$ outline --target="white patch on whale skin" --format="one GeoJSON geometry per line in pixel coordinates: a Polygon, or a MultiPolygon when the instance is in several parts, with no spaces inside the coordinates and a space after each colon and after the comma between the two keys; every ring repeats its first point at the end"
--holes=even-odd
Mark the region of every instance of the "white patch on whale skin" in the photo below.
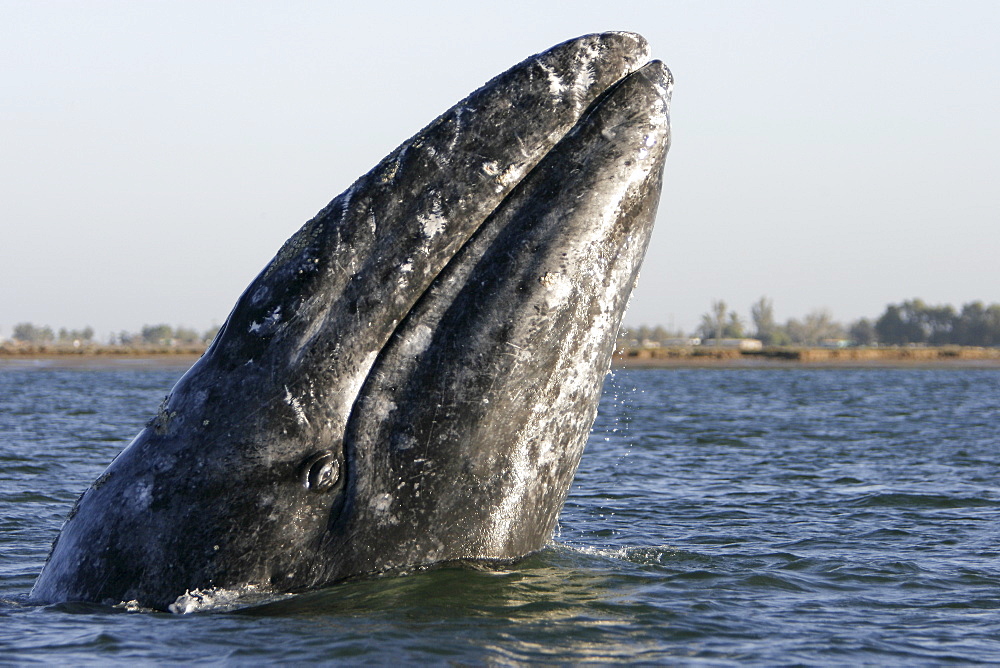
{"type": "Polygon", "coordinates": [[[561,98],[566,89],[561,77],[558,72],[556,72],[554,68],[544,63],[539,63],[539,66],[547,76],[549,85],[549,92],[552,97],[557,98],[561,98]]]}
{"type": "Polygon", "coordinates": [[[249,332],[260,335],[265,335],[271,333],[276,325],[280,324],[281,318],[281,306],[278,305],[266,316],[262,322],[253,321],[249,327],[249,332]]]}
{"type": "Polygon", "coordinates": [[[572,282],[566,275],[556,272],[548,272],[539,278],[539,281],[546,289],[544,296],[546,304],[550,310],[555,310],[565,305],[572,293],[573,287],[572,282]]]}
{"type": "Polygon", "coordinates": [[[423,234],[428,238],[432,238],[444,232],[447,224],[447,219],[444,214],[440,198],[435,198],[432,206],[429,212],[418,215],[417,221],[423,234]]]}
{"type": "Polygon", "coordinates": [[[650,151],[648,150],[656,145],[657,141],[654,137],[650,136],[646,136],[644,141],[638,152],[639,159],[643,159],[649,156],[650,151]]]}
{"type": "Polygon", "coordinates": [[[544,63],[538,64],[547,77],[550,96],[556,100],[570,100],[577,111],[581,109],[586,101],[596,79],[594,61],[600,58],[601,54],[595,44],[587,44],[586,49],[578,53],[576,57],[577,65],[572,69],[573,77],[568,83],[563,76],[551,66],[544,63]]]}
{"type": "Polygon", "coordinates": [[[138,513],[146,511],[149,507],[152,501],[152,494],[153,484],[139,479],[129,490],[128,494],[130,501],[134,507],[133,510],[138,513]]]}
{"type": "Polygon", "coordinates": [[[347,218],[352,198],[354,194],[355,186],[354,184],[346,190],[341,197],[343,198],[340,204],[340,219],[342,220],[347,218]]]}
{"type": "Polygon", "coordinates": [[[434,331],[428,324],[421,324],[413,328],[402,341],[400,347],[401,352],[408,356],[416,356],[426,351],[433,339],[434,331]]]}
{"type": "Polygon", "coordinates": [[[392,411],[396,410],[397,406],[395,403],[390,400],[381,398],[381,394],[378,398],[366,402],[366,408],[370,408],[372,415],[378,418],[379,421],[386,420],[392,411]]]}
{"type": "Polygon", "coordinates": [[[453,118],[454,130],[448,145],[447,150],[450,154],[454,152],[458,143],[458,139],[462,131],[462,116],[465,111],[465,107],[461,106],[457,106],[455,109],[455,113],[453,118]]]}
{"type": "MultiPolygon", "coordinates": [[[[411,436],[401,435],[394,438],[393,445],[396,450],[402,451],[409,450],[418,445],[417,440],[411,436]]],[[[420,463],[421,460],[414,460],[414,463],[420,463]]],[[[393,409],[395,409],[395,404],[393,404],[393,409]]]]}
{"type": "Polygon", "coordinates": [[[367,353],[357,366],[357,371],[345,379],[345,385],[341,395],[346,398],[351,404],[358,396],[362,386],[366,379],[380,350],[372,350],[367,353]]]}
{"type": "Polygon", "coordinates": [[[525,169],[525,165],[521,163],[514,163],[502,168],[500,164],[496,161],[491,160],[484,163],[481,168],[484,173],[493,178],[496,185],[495,191],[499,193],[521,180],[524,174],[525,169]]]}
{"type": "Polygon", "coordinates": [[[309,426],[309,422],[300,401],[294,397],[287,386],[285,386],[285,401],[293,410],[300,425],[305,426],[309,426]]]}
{"type": "Polygon", "coordinates": [[[523,177],[524,168],[524,164],[512,164],[496,176],[496,181],[499,187],[498,191],[508,187],[518,182],[523,177]]]}
{"type": "Polygon", "coordinates": [[[386,515],[386,520],[390,523],[395,523],[398,521],[396,517],[390,513],[393,498],[391,494],[387,493],[381,493],[373,497],[369,504],[372,511],[381,515],[386,515]]]}

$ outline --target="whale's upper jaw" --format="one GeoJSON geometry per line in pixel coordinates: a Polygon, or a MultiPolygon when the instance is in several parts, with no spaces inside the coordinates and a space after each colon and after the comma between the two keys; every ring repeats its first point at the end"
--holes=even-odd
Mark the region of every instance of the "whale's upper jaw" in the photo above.
{"type": "Polygon", "coordinates": [[[651,230],[669,136],[670,72],[649,58],[646,42],[633,33],[607,33],[574,39],[530,58],[492,80],[392,152],[296,233],[245,291],[209,351],[178,383],[151,422],[80,499],[32,593],[45,600],[129,601],[163,609],[187,589],[255,585],[288,592],[346,577],[466,558],[507,559],[538,549],[550,536],[589,431],[614,338],[651,230]]]}

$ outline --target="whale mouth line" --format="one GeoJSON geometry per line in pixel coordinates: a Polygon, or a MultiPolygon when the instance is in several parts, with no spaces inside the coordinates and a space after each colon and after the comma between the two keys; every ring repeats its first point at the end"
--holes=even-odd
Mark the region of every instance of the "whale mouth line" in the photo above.
{"type": "Polygon", "coordinates": [[[592,423],[616,333],[643,256],[656,207],[669,134],[666,96],[672,80],[661,62],[653,60],[619,78],[602,90],[533,166],[482,217],[402,314],[365,373],[346,423],[344,443],[348,483],[346,505],[331,521],[338,535],[360,526],[405,524],[419,536],[444,536],[453,549],[443,552],[422,544],[420,554],[405,547],[388,557],[362,547],[350,556],[369,573],[391,572],[414,565],[465,559],[512,559],[540,548],[549,538],[592,423]],[[446,489],[445,476],[464,481],[458,501],[428,502],[426,489],[446,489]],[[525,508],[533,508],[528,528],[518,528],[525,508]],[[456,475],[454,462],[468,461],[456,475]]]}
{"type": "MultiPolygon", "coordinates": [[[[596,175],[592,184],[583,175],[618,165],[607,180],[633,168],[630,161],[602,154],[600,146],[615,146],[629,135],[636,162],[656,163],[656,128],[644,135],[634,130],[648,120],[648,108],[631,109],[632,96],[665,77],[668,88],[672,78],[659,60],[648,60],[637,64],[598,91],[531,166],[504,185],[502,196],[465,228],[465,237],[439,250],[437,270],[421,277],[425,284],[385,316],[392,325],[369,350],[365,365],[353,387],[339,448],[343,495],[330,506],[326,536],[349,535],[357,524],[354,516],[402,517],[390,485],[371,472],[372,450],[384,446],[400,481],[421,481],[432,475],[434,457],[425,454],[440,432],[461,421],[473,433],[489,420],[485,412],[511,410],[510,399],[492,390],[512,368],[535,356],[541,369],[558,367],[553,358],[562,353],[562,342],[549,336],[538,354],[531,340],[495,336],[507,320],[515,329],[522,312],[508,309],[513,293],[497,284],[507,283],[507,269],[521,294],[539,293],[537,313],[573,298],[576,292],[606,292],[609,285],[626,284],[629,294],[636,276],[587,283],[588,287],[576,287],[573,268],[563,272],[557,257],[572,254],[562,227],[574,228],[573,238],[607,234],[599,219],[610,218],[608,206],[619,206],[621,197],[609,195],[596,175]],[[552,224],[553,208],[568,215],[580,204],[559,199],[565,188],[581,188],[576,200],[608,199],[592,220],[552,224]],[[478,416],[470,419],[457,417],[449,411],[457,387],[469,388],[477,396],[478,416]],[[475,323],[479,313],[492,310],[501,314],[484,323],[475,323]],[[594,160],[585,149],[597,143],[594,160]],[[489,357],[512,361],[490,363],[489,357]],[[591,235],[590,226],[603,231],[591,235]],[[553,178],[566,171],[565,179],[553,178]]],[[[509,562],[540,546],[528,541],[514,547],[480,535],[465,552],[424,559],[425,564],[482,559],[509,562]]],[[[498,503],[490,516],[478,519],[494,536],[512,531],[513,505],[523,497],[515,496],[512,502],[498,503]]],[[[450,233],[424,210],[411,230],[423,240],[450,233]]],[[[416,151],[405,144],[365,176],[374,180],[416,151]]],[[[406,255],[386,272],[392,289],[418,270],[406,255]]],[[[585,349],[566,372],[609,364],[596,349],[585,349]]],[[[407,559],[386,562],[374,557],[364,574],[387,573],[413,567],[407,559]]],[[[565,428],[572,433],[588,433],[594,416],[590,411],[576,424],[565,428]]],[[[488,182],[503,174],[487,161],[476,177],[488,182]]],[[[515,468],[527,465],[522,455],[498,454],[515,468]]],[[[606,313],[624,309],[624,304],[601,304],[590,312],[606,313]]],[[[636,270],[646,246],[643,239],[640,253],[622,274],[636,270]]],[[[415,487],[408,498],[416,506],[425,502],[415,487]]],[[[513,410],[538,411],[534,399],[513,410]]],[[[549,528],[543,528],[530,538],[543,541],[549,528]]],[[[421,194],[437,203],[438,192],[433,189],[421,194]]],[[[663,93],[639,97],[646,103],[663,93]]],[[[521,392],[508,386],[507,395],[516,396],[521,392]]],[[[544,527],[555,520],[555,515],[539,523],[544,527]]],[[[503,483],[523,487],[526,481],[503,483]]]]}

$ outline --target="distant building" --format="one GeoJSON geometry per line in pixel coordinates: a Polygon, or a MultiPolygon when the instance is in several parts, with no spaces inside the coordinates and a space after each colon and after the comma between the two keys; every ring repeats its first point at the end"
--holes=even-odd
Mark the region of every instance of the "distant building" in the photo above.
{"type": "Polygon", "coordinates": [[[674,348],[679,347],[691,347],[700,345],[703,341],[697,337],[692,337],[690,338],[675,338],[667,339],[661,342],[662,347],[674,348]]]}
{"type": "Polygon", "coordinates": [[[702,340],[702,345],[708,347],[714,347],[731,349],[735,349],[743,351],[754,351],[763,349],[763,342],[757,339],[742,338],[742,339],[733,338],[713,339],[702,340]]]}

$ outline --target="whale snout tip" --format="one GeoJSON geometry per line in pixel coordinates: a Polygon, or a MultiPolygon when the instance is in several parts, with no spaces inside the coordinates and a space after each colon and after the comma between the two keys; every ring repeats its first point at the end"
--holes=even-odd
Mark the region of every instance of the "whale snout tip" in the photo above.
{"type": "Polygon", "coordinates": [[[621,45],[622,48],[632,54],[637,58],[643,58],[644,61],[649,59],[650,46],[647,40],[640,34],[633,31],[621,30],[623,31],[608,31],[598,34],[607,41],[613,41],[621,45]]]}

